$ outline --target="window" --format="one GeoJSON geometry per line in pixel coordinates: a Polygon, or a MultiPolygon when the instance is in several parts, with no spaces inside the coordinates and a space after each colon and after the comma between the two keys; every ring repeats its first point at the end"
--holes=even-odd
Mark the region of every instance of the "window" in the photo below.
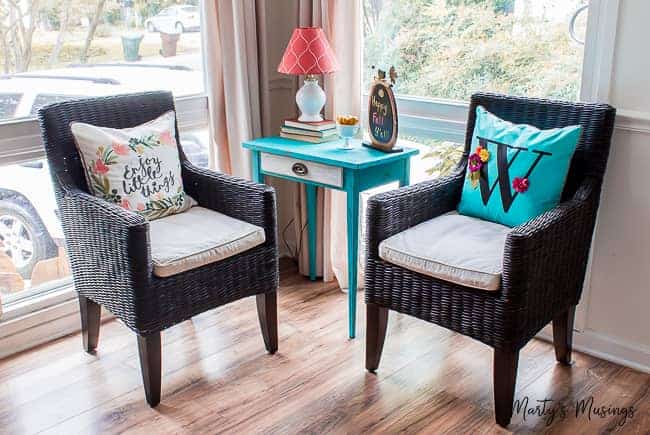
{"type": "Polygon", "coordinates": [[[166,18],[174,8],[170,8],[160,11],[160,5],[167,2],[135,2],[133,7],[124,6],[127,2],[96,0],[82,3],[59,0],[51,2],[38,2],[34,0],[25,0],[21,2],[8,2],[8,17],[0,19],[0,42],[9,49],[0,51],[0,64],[5,74],[0,82],[0,121],[33,116],[35,110],[42,105],[72,97],[105,95],[149,90],[170,89],[177,98],[204,94],[201,40],[200,30],[200,15],[197,6],[184,6],[182,15],[166,18]],[[174,45],[161,30],[171,33],[182,33],[174,45]],[[15,25],[21,15],[26,26],[23,34],[21,27],[15,25]],[[33,3],[39,6],[34,10],[30,9],[33,3]],[[26,37],[32,30],[33,37],[26,37]]]}
{"type": "Polygon", "coordinates": [[[175,0],[137,1],[113,0],[92,0],[83,2],[22,0],[17,2],[4,2],[0,10],[0,56],[0,121],[0,300],[6,315],[14,304],[23,306],[34,299],[34,306],[43,307],[37,300],[40,296],[70,288],[71,280],[65,245],[49,173],[35,116],[40,108],[48,104],[75,98],[164,89],[172,91],[175,97],[182,145],[188,158],[197,165],[208,166],[207,103],[204,87],[200,7],[197,0],[188,0],[186,5],[176,6],[175,0]]]}
{"type": "Polygon", "coordinates": [[[69,283],[70,272],[64,247],[63,235],[59,219],[48,167],[42,159],[27,163],[3,166],[0,170],[0,275],[5,278],[0,283],[0,298],[6,304],[31,296],[38,290],[45,291],[53,288],[52,284],[64,285],[69,283]]]}
{"type": "Polygon", "coordinates": [[[4,119],[9,118],[14,116],[16,109],[21,98],[21,94],[15,93],[2,93],[0,96],[0,119],[4,119]]]}
{"type": "Polygon", "coordinates": [[[399,75],[395,88],[400,116],[400,138],[411,141],[422,149],[419,160],[412,169],[414,179],[444,174],[453,168],[459,157],[464,137],[467,102],[473,91],[488,91],[535,97],[546,97],[579,100],[583,70],[588,9],[586,0],[363,0],[364,24],[364,88],[368,90],[372,77],[371,66],[376,65],[384,70],[394,64],[399,75]]]}

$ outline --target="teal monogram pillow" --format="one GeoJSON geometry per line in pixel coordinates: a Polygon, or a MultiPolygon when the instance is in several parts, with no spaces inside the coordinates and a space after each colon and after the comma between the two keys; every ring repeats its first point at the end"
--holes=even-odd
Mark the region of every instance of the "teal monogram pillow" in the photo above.
{"type": "Polygon", "coordinates": [[[511,123],[501,119],[479,106],[476,110],[476,120],[472,140],[472,152],[469,157],[467,172],[458,209],[459,213],[484,219],[510,226],[517,226],[555,207],[559,203],[572,157],[581,134],[581,126],[575,126],[545,130],[541,130],[529,125],[511,123]]]}

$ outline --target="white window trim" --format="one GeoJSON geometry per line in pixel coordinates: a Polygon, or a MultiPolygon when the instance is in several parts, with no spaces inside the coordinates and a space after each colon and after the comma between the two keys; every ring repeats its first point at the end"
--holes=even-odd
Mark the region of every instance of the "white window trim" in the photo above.
{"type": "Polygon", "coordinates": [[[619,0],[590,0],[588,11],[587,29],[585,41],[580,99],[586,101],[601,102],[605,103],[609,102],[611,81],[614,57],[619,5],[619,0]]]}

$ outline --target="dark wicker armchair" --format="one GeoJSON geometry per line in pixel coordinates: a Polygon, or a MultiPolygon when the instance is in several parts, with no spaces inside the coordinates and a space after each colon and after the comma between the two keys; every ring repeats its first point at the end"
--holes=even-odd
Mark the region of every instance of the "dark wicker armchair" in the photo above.
{"type": "Polygon", "coordinates": [[[519,350],[547,324],[552,321],[556,357],[559,362],[569,365],[571,359],[572,331],[575,308],[580,299],[615,117],[615,109],[607,105],[553,101],[480,93],[472,95],[463,158],[451,176],[373,196],[368,203],[368,251],[365,280],[367,312],[366,349],[366,368],[372,372],[378,368],[386,332],[388,310],[394,310],[434,323],[478,340],[494,348],[494,397],[496,420],[501,426],[508,426],[511,418],[519,350]],[[460,199],[475,121],[475,107],[481,105],[498,116],[514,123],[525,123],[544,129],[580,124],[584,130],[573,159],[560,205],[536,218],[512,229],[507,236],[504,249],[501,285],[498,291],[488,292],[462,286],[411,271],[382,260],[378,251],[380,242],[415,225],[456,209],[460,199]]]}
{"type": "Polygon", "coordinates": [[[258,226],[264,229],[266,239],[263,244],[231,257],[165,278],[153,276],[150,244],[149,223],[141,216],[89,194],[81,162],[69,126],[74,121],[115,128],[133,127],[151,120],[174,108],[173,96],[165,91],[63,102],[48,106],[39,112],[40,125],[54,185],[76,289],[79,295],[84,349],[92,353],[97,346],[100,323],[100,306],[104,306],[136,334],[147,402],[152,406],[159,404],[161,385],[161,331],[195,315],[245,297],[257,295],[257,308],[266,349],[273,354],[277,349],[277,324],[276,291],[278,284],[278,256],[276,242],[276,207],[274,190],[269,187],[197,167],[191,164],[179,146],[184,188],[201,206],[258,226]]]}

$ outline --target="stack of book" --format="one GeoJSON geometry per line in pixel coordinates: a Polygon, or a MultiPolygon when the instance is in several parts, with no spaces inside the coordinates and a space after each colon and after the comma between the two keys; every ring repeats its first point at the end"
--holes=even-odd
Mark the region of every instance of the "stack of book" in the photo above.
{"type": "Polygon", "coordinates": [[[290,139],[315,143],[321,143],[337,139],[336,123],[331,120],[325,120],[317,122],[302,122],[295,119],[290,120],[285,120],[280,133],[281,137],[290,139]]]}

